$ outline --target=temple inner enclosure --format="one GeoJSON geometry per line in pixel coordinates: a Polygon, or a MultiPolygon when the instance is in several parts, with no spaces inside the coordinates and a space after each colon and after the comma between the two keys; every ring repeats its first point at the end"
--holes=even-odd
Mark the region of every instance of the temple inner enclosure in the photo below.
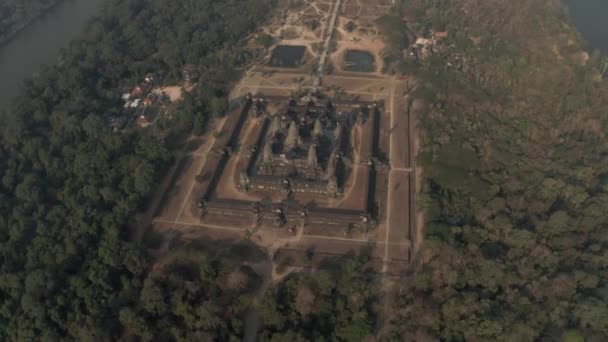
{"type": "Polygon", "coordinates": [[[382,163],[373,155],[377,140],[376,117],[382,109],[376,102],[345,101],[335,102],[327,100],[259,96],[247,96],[241,105],[229,114],[234,117],[229,127],[224,126],[225,134],[230,137],[225,145],[215,147],[217,156],[204,167],[201,179],[202,195],[198,206],[203,222],[221,224],[229,217],[239,226],[271,227],[280,229],[292,224],[322,228],[323,233],[330,236],[345,236],[356,231],[367,232],[377,225],[377,205],[374,200],[375,178],[375,165],[382,163]]]}
{"type": "Polygon", "coordinates": [[[153,230],[160,233],[175,232],[183,239],[202,239],[225,241],[248,239],[266,249],[276,262],[287,259],[293,267],[319,267],[325,259],[352,253],[369,253],[371,264],[379,273],[398,274],[407,268],[418,241],[415,210],[414,129],[409,109],[408,94],[411,89],[410,79],[384,74],[381,55],[384,44],[374,21],[391,8],[392,0],[308,0],[285,6],[256,34],[273,37],[273,43],[266,51],[266,57],[248,70],[232,90],[229,110],[224,117],[213,120],[209,134],[191,139],[190,147],[177,157],[177,161],[166,181],[166,190],[161,185],[162,199],[154,212],[153,230]]]}

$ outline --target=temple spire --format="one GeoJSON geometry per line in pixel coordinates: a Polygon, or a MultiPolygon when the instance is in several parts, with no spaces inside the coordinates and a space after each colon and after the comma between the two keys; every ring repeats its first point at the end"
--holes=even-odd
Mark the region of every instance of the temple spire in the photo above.
{"type": "Polygon", "coordinates": [[[272,119],[271,125],[270,128],[270,137],[274,139],[277,133],[280,131],[281,127],[280,128],[281,125],[280,120],[278,116],[274,116],[272,119]]]}
{"type": "Polygon", "coordinates": [[[272,142],[268,141],[264,146],[263,155],[263,162],[266,163],[271,163],[273,159],[272,150],[272,142]]]}
{"type": "Polygon", "coordinates": [[[319,118],[315,122],[313,130],[313,137],[318,138],[322,136],[323,134],[323,126],[319,118]]]}
{"type": "Polygon", "coordinates": [[[329,177],[326,189],[327,193],[330,197],[337,197],[339,192],[339,186],[338,188],[337,178],[334,176],[330,176],[332,177],[329,177]]]}
{"type": "Polygon", "coordinates": [[[328,163],[327,168],[327,173],[329,177],[332,177],[336,175],[337,165],[338,160],[338,156],[336,152],[335,151],[331,153],[328,163]]]}
{"type": "Polygon", "coordinates": [[[314,145],[310,145],[308,152],[308,163],[309,167],[314,168],[312,169],[317,168],[318,164],[317,152],[316,145],[312,144],[314,145]]]}
{"type": "Polygon", "coordinates": [[[297,147],[299,138],[299,130],[297,124],[293,121],[292,121],[289,127],[287,136],[285,142],[285,146],[287,150],[291,150],[297,147]]]}

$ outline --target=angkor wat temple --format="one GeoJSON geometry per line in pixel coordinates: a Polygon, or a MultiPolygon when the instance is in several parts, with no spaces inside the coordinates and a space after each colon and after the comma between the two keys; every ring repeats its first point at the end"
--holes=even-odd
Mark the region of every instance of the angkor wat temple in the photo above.
{"type": "Polygon", "coordinates": [[[211,217],[234,217],[251,222],[255,225],[265,224],[280,227],[290,222],[369,228],[374,225],[370,198],[373,194],[373,146],[377,130],[375,117],[382,106],[374,102],[317,100],[312,98],[298,99],[278,97],[248,96],[243,105],[229,113],[224,126],[224,135],[217,139],[213,149],[217,156],[206,163],[202,177],[205,188],[199,207],[204,221],[211,217]],[[368,187],[358,192],[364,194],[360,204],[351,208],[334,207],[331,203],[337,203],[345,197],[347,178],[353,176],[355,167],[361,176],[351,187],[368,187]],[[231,198],[218,189],[218,183],[227,181],[242,194],[239,199],[231,198]],[[250,125],[245,138],[241,132],[248,121],[250,125]],[[235,165],[228,170],[226,166],[229,162],[235,165]],[[235,175],[225,175],[226,171],[235,175]]]}

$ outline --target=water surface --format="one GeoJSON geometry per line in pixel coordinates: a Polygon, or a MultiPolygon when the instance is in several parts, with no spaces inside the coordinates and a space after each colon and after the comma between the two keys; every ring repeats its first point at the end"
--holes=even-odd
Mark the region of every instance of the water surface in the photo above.
{"type": "Polygon", "coordinates": [[[296,68],[300,66],[302,62],[306,48],[305,46],[301,46],[279,45],[273,50],[270,63],[270,66],[273,67],[296,68]]]}
{"type": "Polygon", "coordinates": [[[578,30],[589,44],[590,50],[599,49],[603,54],[608,55],[608,0],[564,0],[568,8],[569,13],[572,20],[578,30]]]}
{"type": "Polygon", "coordinates": [[[9,100],[17,94],[20,82],[30,77],[44,64],[54,64],[57,60],[60,49],[67,47],[70,41],[76,38],[81,34],[89,20],[94,15],[99,14],[104,0],[64,0],[34,21],[5,44],[0,47],[0,106],[6,105],[9,100]]]}
{"type": "Polygon", "coordinates": [[[356,50],[350,50],[346,52],[345,61],[345,70],[359,72],[374,72],[376,68],[374,63],[375,61],[374,56],[370,53],[366,51],[356,50]]]}

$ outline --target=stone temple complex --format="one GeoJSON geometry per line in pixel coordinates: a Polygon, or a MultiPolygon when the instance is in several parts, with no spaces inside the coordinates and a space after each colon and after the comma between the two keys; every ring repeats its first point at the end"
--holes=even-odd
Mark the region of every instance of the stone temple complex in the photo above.
{"type": "Polygon", "coordinates": [[[339,101],[306,97],[299,99],[258,95],[245,98],[240,107],[233,110],[227,119],[222,134],[213,149],[217,158],[210,158],[205,169],[207,174],[203,176],[204,191],[199,206],[202,219],[211,223],[216,219],[225,222],[227,218],[233,218],[235,223],[250,224],[261,226],[281,227],[288,223],[308,223],[324,226],[338,226],[346,229],[359,228],[367,230],[373,227],[376,221],[373,213],[374,159],[374,142],[377,138],[376,116],[381,109],[381,104],[375,102],[339,101]]]}
{"type": "MultiPolygon", "coordinates": [[[[212,241],[227,246],[256,245],[265,249],[275,265],[281,263],[315,269],[353,253],[369,257],[369,268],[383,273],[398,275],[408,269],[423,239],[419,231],[424,218],[416,209],[417,195],[422,184],[415,162],[417,149],[422,140],[416,138],[417,115],[422,115],[425,108],[411,92],[416,88],[417,80],[393,72],[382,53],[386,46],[378,34],[377,19],[394,11],[394,0],[322,1],[311,0],[294,3],[279,11],[245,43],[266,56],[257,56],[228,93],[228,108],[224,116],[208,121],[209,132],[190,137],[159,189],[143,219],[153,218],[154,231],[170,234],[177,232],[183,241],[212,241]],[[257,38],[263,34],[273,37],[271,46],[261,51],[257,38]]],[[[197,81],[185,72],[183,77],[190,83],[197,81]]]]}

